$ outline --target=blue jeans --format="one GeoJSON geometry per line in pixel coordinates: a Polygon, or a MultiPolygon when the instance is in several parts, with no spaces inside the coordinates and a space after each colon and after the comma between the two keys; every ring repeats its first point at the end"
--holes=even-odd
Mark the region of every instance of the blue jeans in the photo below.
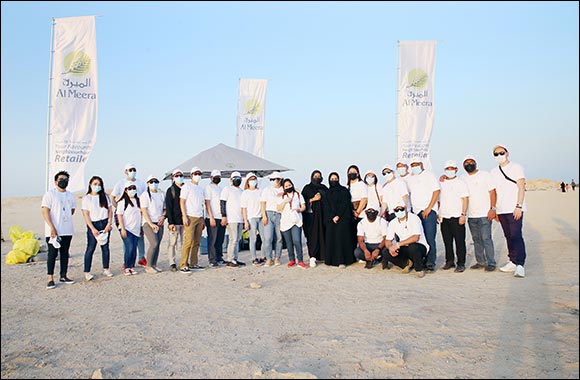
{"type": "Polygon", "coordinates": [[[514,218],[513,214],[499,214],[500,222],[507,242],[508,250],[508,256],[511,262],[517,265],[525,265],[526,253],[524,241],[522,233],[523,217],[523,212],[521,218],[517,222],[514,218]]]}
{"type": "Polygon", "coordinates": [[[302,228],[295,225],[288,230],[282,232],[282,234],[286,243],[288,253],[289,261],[295,261],[296,257],[294,251],[296,248],[296,254],[298,262],[303,262],[303,252],[301,238],[302,232],[302,228]]]}
{"type": "Polygon", "coordinates": [[[220,224],[220,219],[216,219],[216,227],[211,227],[209,218],[206,218],[205,221],[207,236],[208,260],[211,264],[215,264],[219,261],[223,261],[223,245],[226,229],[226,227],[220,224]]]}
{"type": "Polygon", "coordinates": [[[266,211],[267,215],[268,221],[267,225],[263,228],[264,235],[262,237],[262,251],[267,259],[272,259],[272,251],[275,243],[275,256],[273,257],[280,259],[282,251],[282,234],[280,230],[280,222],[281,214],[277,212],[273,211],[266,211]]]}
{"type": "MultiPolygon", "coordinates": [[[[98,243],[95,237],[89,227],[87,225],[87,247],[84,256],[84,272],[88,274],[91,270],[93,255],[96,249],[98,243]]],[[[100,246],[102,254],[102,261],[103,269],[109,269],[110,256],[109,241],[104,245],[100,246]]],[[[107,218],[99,221],[93,221],[92,224],[98,231],[102,231],[106,226],[108,222],[107,218]]],[[[110,231],[108,234],[108,238],[110,238],[110,231]]]]}
{"type": "Polygon", "coordinates": [[[257,234],[259,233],[263,239],[264,233],[264,227],[262,223],[262,218],[261,217],[257,218],[249,218],[249,249],[253,260],[257,258],[256,252],[256,248],[257,234]]]}
{"type": "Polygon", "coordinates": [[[496,266],[495,256],[491,230],[492,228],[492,221],[488,220],[487,217],[473,218],[468,218],[468,223],[474,245],[474,253],[476,258],[476,262],[481,265],[496,266]]]}
{"type": "Polygon", "coordinates": [[[238,256],[240,244],[240,240],[242,239],[243,223],[239,223],[235,222],[235,223],[227,223],[227,229],[229,236],[229,240],[227,250],[228,261],[232,262],[238,260],[238,256]]]}
{"type": "Polygon", "coordinates": [[[126,230],[127,238],[122,238],[124,247],[124,265],[126,269],[134,268],[136,260],[137,252],[137,247],[139,239],[139,236],[134,235],[130,232],[126,230]]]}
{"type": "Polygon", "coordinates": [[[432,210],[429,214],[426,219],[423,219],[422,210],[416,214],[421,220],[427,242],[429,249],[426,256],[426,260],[425,265],[432,268],[435,266],[436,260],[436,242],[437,220],[437,213],[432,210]]]}

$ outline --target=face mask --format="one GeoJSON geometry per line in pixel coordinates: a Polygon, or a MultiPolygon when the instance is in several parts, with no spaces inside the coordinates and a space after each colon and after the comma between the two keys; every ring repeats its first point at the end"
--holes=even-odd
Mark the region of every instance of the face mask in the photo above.
{"type": "Polygon", "coordinates": [[[374,210],[372,211],[370,211],[366,212],[367,219],[372,222],[375,221],[378,215],[378,211],[374,210]]]}
{"type": "Polygon", "coordinates": [[[445,170],[445,175],[449,178],[454,178],[456,175],[456,171],[454,170],[445,170]]]}
{"type": "Polygon", "coordinates": [[[129,179],[136,179],[137,174],[136,171],[131,171],[133,172],[129,172],[127,176],[128,176],[129,179]]]}
{"type": "Polygon", "coordinates": [[[197,183],[201,180],[201,176],[199,175],[194,175],[193,177],[192,175],[192,180],[197,183]]]}
{"type": "Polygon", "coordinates": [[[331,180],[329,181],[330,187],[335,187],[339,185],[339,181],[337,180],[331,180]]]}
{"type": "Polygon", "coordinates": [[[404,210],[400,211],[395,211],[395,213],[396,217],[400,219],[405,217],[406,213],[406,211],[404,210]]]}
{"type": "Polygon", "coordinates": [[[464,164],[464,169],[469,173],[471,173],[475,171],[476,169],[476,165],[474,164],[466,164],[465,166],[464,164]]]}
{"type": "Polygon", "coordinates": [[[149,184],[149,189],[152,191],[157,191],[159,186],[159,184],[157,183],[153,183],[149,184]]]}
{"type": "Polygon", "coordinates": [[[129,196],[130,197],[132,198],[136,196],[137,192],[137,190],[130,190],[127,192],[129,196]]]}
{"type": "Polygon", "coordinates": [[[287,193],[292,193],[294,191],[294,187],[289,187],[291,188],[286,188],[285,191],[287,193]]]}
{"type": "Polygon", "coordinates": [[[371,176],[365,178],[367,182],[369,185],[373,185],[375,182],[375,178],[371,176]]]}
{"type": "Polygon", "coordinates": [[[318,184],[318,185],[322,183],[322,178],[313,178],[312,181],[314,184],[318,184]]]}
{"type": "Polygon", "coordinates": [[[99,185],[91,185],[91,191],[97,193],[101,191],[102,187],[99,185]]]}
{"type": "Polygon", "coordinates": [[[234,178],[232,182],[234,187],[239,187],[241,183],[241,178],[234,178]]]}
{"type": "Polygon", "coordinates": [[[60,188],[64,190],[68,186],[68,182],[69,182],[68,178],[62,178],[58,180],[57,185],[60,188]]]}
{"type": "Polygon", "coordinates": [[[504,163],[507,159],[506,155],[501,155],[494,157],[495,161],[499,163],[500,164],[504,163]]]}
{"type": "Polygon", "coordinates": [[[257,185],[257,181],[255,180],[251,180],[249,181],[249,185],[251,188],[255,188],[257,185]]]}
{"type": "Polygon", "coordinates": [[[411,167],[411,172],[412,170],[413,174],[417,175],[421,173],[422,171],[422,170],[421,166],[414,166],[416,167],[411,167]]]}
{"type": "Polygon", "coordinates": [[[213,183],[215,184],[219,184],[221,182],[221,178],[219,177],[214,177],[212,180],[213,183]]]}
{"type": "Polygon", "coordinates": [[[354,180],[358,178],[358,177],[357,173],[349,173],[348,176],[349,180],[354,180]]]}
{"type": "Polygon", "coordinates": [[[178,184],[183,184],[184,182],[184,178],[182,177],[175,177],[174,180],[175,183],[178,184]]]}
{"type": "Polygon", "coordinates": [[[394,173],[390,172],[392,173],[386,173],[384,176],[384,178],[388,181],[392,180],[394,177],[394,173]]]}
{"type": "Polygon", "coordinates": [[[403,176],[407,174],[407,169],[404,167],[400,167],[396,169],[400,176],[403,176]]]}

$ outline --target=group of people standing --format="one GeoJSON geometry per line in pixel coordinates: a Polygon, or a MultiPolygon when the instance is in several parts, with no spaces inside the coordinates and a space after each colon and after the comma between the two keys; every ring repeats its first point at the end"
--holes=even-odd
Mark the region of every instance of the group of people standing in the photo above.
{"type": "MultiPolygon", "coordinates": [[[[435,270],[437,225],[439,224],[445,248],[444,271],[455,267],[455,272],[464,272],[466,259],[465,224],[469,225],[474,244],[476,262],[470,269],[496,270],[496,264],[491,229],[493,220],[500,221],[507,243],[510,261],[499,269],[523,278],[526,255],[522,231],[525,189],[525,176],[521,166],[508,160],[510,154],[504,145],[496,145],[492,152],[499,165],[490,172],[480,170],[474,157],[467,155],[461,165],[467,174],[458,177],[458,165],[452,160],[445,162],[444,174],[437,178],[418,158],[385,165],[380,173],[386,182],[379,186],[378,176],[371,169],[362,176],[357,165],[351,165],[346,171],[347,181],[343,186],[338,172],[329,173],[327,187],[321,171],[313,170],[309,183],[299,192],[290,179],[275,171],[268,177],[271,186],[261,189],[256,175],[250,172],[243,178],[237,170],[231,173],[228,186],[220,187],[221,171],[213,169],[208,186],[201,187],[202,171],[198,166],[191,169],[190,180],[186,181],[182,169],[172,171],[172,184],[165,193],[159,189],[159,179],[151,174],[144,182],[137,178],[137,167],[129,162],[124,169],[125,177],[116,184],[110,195],[105,194],[103,179],[94,175],[82,200],[82,210],[87,229],[87,246],[84,257],[85,280],[90,281],[93,254],[99,244],[102,252],[103,275],[111,277],[109,239],[114,222],[120,233],[124,248],[123,275],[137,275],[136,264],[144,266],[146,273],[154,274],[163,271],[157,266],[166,220],[169,237],[168,258],[170,271],[187,273],[206,269],[197,262],[203,232],[206,228],[209,267],[236,267],[247,265],[237,258],[243,231],[248,231],[252,266],[281,266],[283,239],[288,251],[288,267],[315,267],[319,261],[342,269],[359,260],[369,269],[380,262],[384,270],[398,265],[404,274],[414,270],[419,277],[435,270]],[[302,235],[306,238],[309,260],[306,264],[302,247],[302,235]],[[228,234],[227,257],[222,256],[226,230],[228,234]],[[262,242],[260,258],[256,249],[258,235],[262,242]],[[145,254],[145,238],[149,246],[145,254]],[[182,248],[178,257],[178,242],[182,248]]],[[[45,234],[49,249],[47,267],[49,289],[56,287],[53,276],[56,256],[60,252],[60,283],[74,283],[67,275],[70,242],[74,233],[72,219],[76,206],[75,197],[67,189],[69,174],[63,170],[55,175],[55,188],[45,194],[42,201],[42,214],[45,220],[45,234]]]]}

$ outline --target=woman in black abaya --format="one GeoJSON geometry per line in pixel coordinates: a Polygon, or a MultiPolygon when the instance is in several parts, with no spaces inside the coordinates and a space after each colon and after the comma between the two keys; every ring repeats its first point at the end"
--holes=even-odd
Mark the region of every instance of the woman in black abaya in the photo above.
{"type": "Polygon", "coordinates": [[[325,228],[323,216],[323,207],[322,203],[327,194],[328,188],[322,184],[322,173],[318,170],[314,170],[311,175],[311,182],[302,189],[302,194],[306,202],[306,210],[302,213],[304,226],[303,230],[306,238],[309,256],[311,260],[310,265],[315,266],[317,262],[311,259],[325,261],[326,244],[325,237],[325,228]]]}

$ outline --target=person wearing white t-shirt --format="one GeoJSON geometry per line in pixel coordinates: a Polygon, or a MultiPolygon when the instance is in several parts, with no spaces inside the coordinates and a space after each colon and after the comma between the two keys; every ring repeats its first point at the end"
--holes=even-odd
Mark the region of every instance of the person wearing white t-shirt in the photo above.
{"type": "Polygon", "coordinates": [[[98,176],[93,176],[89,182],[89,187],[87,193],[82,199],[82,212],[87,228],[87,246],[84,256],[84,268],[85,280],[90,281],[95,277],[91,274],[92,259],[97,246],[97,237],[106,238],[104,244],[100,243],[102,258],[103,274],[108,277],[112,277],[113,275],[109,268],[110,256],[109,240],[113,217],[112,204],[104,189],[104,184],[102,178],[98,176]]]}
{"type": "Polygon", "coordinates": [[[159,188],[159,180],[151,174],[147,179],[148,189],[140,197],[141,208],[143,219],[142,224],[143,232],[148,241],[149,245],[146,256],[147,264],[145,269],[146,273],[155,274],[162,271],[157,266],[159,256],[160,244],[162,240],[164,232],[164,224],[166,216],[165,194],[159,188]]]}
{"type": "Polygon", "coordinates": [[[137,195],[137,190],[136,185],[132,184],[126,187],[121,197],[118,201],[116,211],[120,232],[124,246],[124,273],[126,276],[139,274],[134,268],[137,256],[137,246],[142,229],[142,216],[140,206],[140,201],[137,195]]]}
{"type": "Polygon", "coordinates": [[[499,269],[503,272],[514,272],[514,277],[525,277],[525,271],[524,266],[526,258],[526,250],[522,232],[523,224],[523,216],[526,210],[525,195],[525,174],[522,166],[509,160],[509,153],[505,145],[496,145],[493,150],[493,155],[499,166],[492,169],[491,174],[495,181],[497,197],[497,213],[496,220],[500,222],[507,242],[509,262],[499,269]]]}
{"type": "Polygon", "coordinates": [[[280,229],[280,219],[281,215],[276,206],[280,203],[284,191],[282,187],[282,178],[280,173],[276,171],[269,175],[271,186],[262,190],[261,200],[262,222],[264,229],[264,235],[262,238],[262,253],[267,259],[263,266],[268,267],[272,265],[279,266],[283,246],[282,235],[280,229]]]}
{"type": "Polygon", "coordinates": [[[364,215],[363,212],[366,209],[368,201],[368,186],[361,180],[360,171],[357,165],[350,165],[347,171],[347,187],[351,194],[351,201],[354,212],[354,218],[351,224],[351,235],[352,249],[354,250],[357,245],[357,225],[364,215]]]}
{"type": "Polygon", "coordinates": [[[229,237],[227,252],[228,258],[227,263],[227,267],[236,268],[246,264],[238,260],[239,246],[242,238],[243,226],[243,219],[241,203],[241,196],[243,191],[240,187],[242,181],[241,174],[237,171],[233,171],[230,176],[231,186],[227,186],[221,191],[220,198],[220,208],[222,216],[221,222],[222,226],[227,226],[227,230],[229,237]]]}
{"type": "Polygon", "coordinates": [[[300,192],[296,191],[293,183],[288,177],[282,181],[282,187],[285,191],[277,208],[281,214],[280,227],[283,237],[286,243],[289,259],[288,267],[297,266],[304,269],[308,267],[303,260],[303,252],[301,239],[303,222],[302,213],[306,208],[305,200],[300,192]]]}
{"type": "Polygon", "coordinates": [[[465,268],[466,252],[466,245],[465,241],[466,235],[465,224],[467,220],[467,210],[469,202],[469,194],[467,184],[457,177],[457,166],[454,161],[450,160],[445,163],[444,169],[447,180],[441,183],[441,187],[438,216],[440,221],[441,232],[445,248],[445,263],[442,269],[447,270],[455,267],[455,272],[459,273],[464,272],[465,268]],[[455,264],[455,254],[457,257],[457,267],[455,264]],[[456,253],[454,251],[454,245],[455,243],[456,253]]]}
{"type": "Polygon", "coordinates": [[[476,262],[470,269],[477,269],[484,268],[489,272],[496,270],[496,264],[492,234],[492,222],[496,216],[496,198],[497,200],[495,185],[490,173],[477,168],[477,163],[474,157],[469,155],[464,158],[463,167],[467,174],[461,177],[468,186],[469,194],[469,203],[467,213],[469,227],[474,245],[474,251],[476,262]]]}
{"type": "Polygon", "coordinates": [[[435,271],[436,256],[437,210],[438,212],[437,203],[440,192],[439,182],[432,172],[425,170],[422,160],[414,157],[410,164],[413,175],[407,181],[410,194],[410,203],[412,208],[412,212],[420,218],[422,222],[425,236],[429,246],[425,264],[426,271],[431,272],[435,271]]]}
{"type": "Polygon", "coordinates": [[[64,171],[59,171],[54,177],[55,188],[47,191],[42,198],[41,208],[41,212],[45,222],[45,235],[48,247],[47,266],[47,270],[48,280],[47,289],[52,289],[56,287],[54,280],[54,271],[56,258],[60,253],[60,283],[72,284],[75,282],[67,277],[69,257],[69,250],[74,232],[74,228],[72,218],[76,208],[76,200],[72,193],[66,190],[68,185],[70,176],[68,172],[64,171]]]}
{"type": "MultiPolygon", "coordinates": [[[[376,175],[373,170],[368,170],[364,176],[364,182],[367,186],[367,204],[364,211],[371,209],[379,211],[381,208],[381,197],[380,188],[378,184],[378,180],[376,175]]],[[[363,218],[366,218],[366,212],[362,212],[363,218]]]]}
{"type": "Polygon", "coordinates": [[[357,227],[357,233],[358,245],[354,252],[355,257],[358,259],[366,262],[365,269],[372,269],[376,261],[380,259],[385,253],[385,249],[386,243],[385,238],[387,230],[387,221],[382,218],[378,217],[379,211],[371,207],[365,210],[366,218],[360,221],[357,227]]]}
{"type": "Polygon", "coordinates": [[[205,188],[204,193],[206,212],[205,224],[207,229],[207,242],[209,267],[215,268],[226,264],[223,258],[223,244],[225,236],[226,227],[221,224],[220,196],[222,190],[219,186],[221,179],[221,170],[213,169],[210,175],[210,183],[205,188]]]}
{"type": "Polygon", "coordinates": [[[204,191],[200,184],[202,174],[202,170],[198,167],[193,167],[191,171],[191,181],[183,185],[180,195],[180,205],[184,228],[184,240],[180,264],[180,273],[188,273],[192,271],[198,271],[206,269],[202,266],[198,265],[198,259],[199,249],[202,237],[202,232],[205,227],[204,218],[204,191]]]}
{"type": "Polygon", "coordinates": [[[250,172],[246,174],[244,189],[241,196],[241,202],[242,214],[244,222],[244,230],[249,231],[249,248],[252,258],[252,264],[255,266],[261,266],[266,260],[266,258],[261,259],[256,256],[256,247],[258,232],[261,238],[264,236],[264,230],[263,225],[261,222],[262,217],[261,208],[261,191],[258,187],[257,177],[254,173],[250,172]]]}
{"type": "Polygon", "coordinates": [[[407,211],[405,205],[401,202],[393,208],[396,218],[389,222],[385,239],[387,251],[383,257],[382,267],[386,270],[389,261],[401,268],[403,273],[408,273],[414,267],[417,277],[425,277],[424,262],[429,246],[425,236],[421,220],[418,216],[407,211]]]}
{"type": "Polygon", "coordinates": [[[394,220],[395,216],[393,210],[394,206],[400,202],[404,204],[407,209],[410,209],[408,188],[406,182],[399,178],[395,177],[393,167],[389,164],[385,164],[381,172],[386,181],[380,191],[381,203],[380,216],[388,221],[394,220]]]}

